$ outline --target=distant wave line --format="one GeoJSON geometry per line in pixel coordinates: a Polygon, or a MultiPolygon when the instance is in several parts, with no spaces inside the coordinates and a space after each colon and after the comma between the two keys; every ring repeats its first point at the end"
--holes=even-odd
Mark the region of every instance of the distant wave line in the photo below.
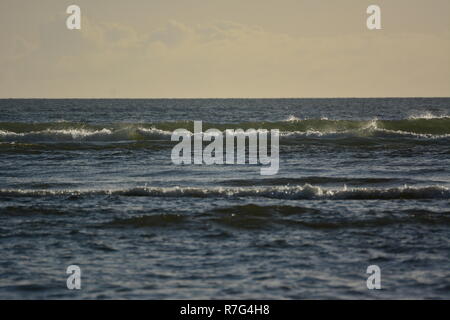
{"type": "Polygon", "coordinates": [[[202,198],[217,197],[224,198],[229,197],[233,198],[240,197],[258,197],[278,199],[297,200],[385,200],[408,199],[450,199],[450,189],[444,186],[434,185],[435,186],[417,187],[408,186],[389,188],[351,188],[331,189],[305,184],[306,185],[288,186],[252,187],[212,187],[208,188],[192,187],[139,187],[127,189],[107,190],[54,190],[0,189],[0,196],[7,197],[37,197],[60,196],[89,196],[102,195],[148,197],[197,197],[202,198]]]}

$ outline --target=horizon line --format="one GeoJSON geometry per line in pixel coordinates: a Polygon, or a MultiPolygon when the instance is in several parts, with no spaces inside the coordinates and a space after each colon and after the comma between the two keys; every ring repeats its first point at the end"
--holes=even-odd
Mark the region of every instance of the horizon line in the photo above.
{"type": "Polygon", "coordinates": [[[450,96],[389,96],[369,97],[371,96],[364,97],[359,97],[145,97],[147,98],[141,97],[0,97],[0,100],[268,100],[308,99],[431,99],[449,99],[450,96]]]}

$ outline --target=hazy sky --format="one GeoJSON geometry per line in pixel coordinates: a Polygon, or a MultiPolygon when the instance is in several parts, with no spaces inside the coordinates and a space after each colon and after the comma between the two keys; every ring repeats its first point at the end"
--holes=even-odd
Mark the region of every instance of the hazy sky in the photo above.
{"type": "Polygon", "coordinates": [[[334,97],[450,96],[450,0],[177,0],[38,0],[0,0],[0,97],[43,97],[52,98],[127,97],[134,98],[183,97],[334,97]],[[369,31],[366,27],[366,9],[371,4],[378,4],[382,10],[382,30],[369,31]],[[66,8],[72,4],[80,5],[82,12],[82,29],[78,31],[66,29],[66,8]]]}

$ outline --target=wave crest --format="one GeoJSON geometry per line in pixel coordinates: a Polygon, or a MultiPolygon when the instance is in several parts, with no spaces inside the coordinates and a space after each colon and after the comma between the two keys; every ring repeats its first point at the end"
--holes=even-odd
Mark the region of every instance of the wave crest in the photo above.
{"type": "MultiPolygon", "coordinates": [[[[306,119],[301,119],[291,116],[286,121],[276,122],[249,122],[224,124],[220,123],[203,123],[203,131],[213,128],[223,131],[227,129],[268,129],[278,129],[282,138],[300,138],[304,137],[325,138],[367,137],[429,139],[450,138],[450,117],[414,118],[399,120],[372,120],[368,121],[352,120],[306,119]]],[[[169,140],[174,130],[183,128],[193,132],[193,121],[178,121],[177,122],[143,123],[99,125],[80,123],[59,122],[49,123],[0,123],[0,141],[7,142],[66,142],[103,141],[107,142],[122,141],[157,140],[169,140]]]]}
{"type": "Polygon", "coordinates": [[[196,197],[200,198],[219,197],[219,198],[228,197],[234,198],[241,197],[257,197],[292,200],[385,200],[408,199],[450,199],[450,189],[444,186],[411,187],[409,186],[390,188],[354,188],[328,189],[306,184],[302,186],[281,186],[259,187],[215,187],[211,188],[189,187],[138,187],[129,189],[111,190],[34,190],[12,189],[0,189],[0,196],[7,197],[74,196],[105,195],[155,197],[196,197]]]}

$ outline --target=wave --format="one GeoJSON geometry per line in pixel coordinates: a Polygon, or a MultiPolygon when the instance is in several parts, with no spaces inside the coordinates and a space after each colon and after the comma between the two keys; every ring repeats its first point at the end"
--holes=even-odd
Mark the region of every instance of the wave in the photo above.
{"type": "MultiPolygon", "coordinates": [[[[98,223],[94,221],[92,228],[131,228],[135,229],[144,228],[185,228],[188,224],[190,229],[198,227],[204,230],[204,226],[214,224],[229,228],[241,230],[272,228],[275,224],[285,227],[301,227],[311,229],[324,230],[350,228],[372,228],[392,225],[421,224],[441,225],[450,223],[450,211],[434,211],[421,208],[411,208],[403,210],[387,210],[377,211],[369,210],[367,214],[348,214],[343,215],[338,211],[330,209],[309,207],[302,205],[284,205],[268,204],[264,205],[251,203],[228,206],[225,206],[187,213],[161,212],[157,209],[153,214],[142,210],[142,214],[136,213],[127,214],[123,217],[114,217],[108,221],[98,223]]],[[[44,215],[67,215],[71,216],[80,214],[79,210],[71,208],[58,209],[50,207],[20,206],[0,208],[0,215],[30,217],[44,215]]],[[[272,241],[259,243],[254,245],[266,248],[277,248],[291,245],[283,240],[272,241]]],[[[107,251],[115,251],[115,249],[102,242],[91,241],[87,244],[96,250],[107,251]]],[[[33,235],[22,230],[19,234],[13,230],[10,234],[4,234],[0,237],[20,236],[27,237],[33,235]]],[[[204,236],[227,237],[233,236],[227,232],[212,235],[208,233],[204,236]]],[[[39,228],[46,223],[44,219],[32,222],[34,227],[39,228]]],[[[64,224],[63,220],[53,222],[53,224],[64,224]]],[[[80,213],[87,214],[88,210],[80,213]]]]}
{"type": "MultiPolygon", "coordinates": [[[[228,228],[243,230],[271,228],[275,225],[281,225],[285,227],[302,227],[310,229],[324,230],[348,228],[371,228],[403,224],[424,224],[441,225],[450,223],[450,211],[432,211],[418,208],[392,211],[384,210],[376,214],[370,209],[369,214],[353,215],[343,215],[333,210],[314,208],[297,205],[264,205],[249,203],[247,204],[221,207],[181,214],[171,212],[136,215],[125,217],[116,217],[109,221],[94,226],[98,228],[179,228],[185,229],[188,224],[190,229],[198,227],[204,229],[204,225],[216,224],[228,228]]],[[[286,241],[271,241],[255,244],[264,248],[290,246],[286,241]]],[[[213,236],[228,237],[232,234],[222,232],[213,236]]]]}
{"type": "Polygon", "coordinates": [[[90,142],[108,142],[131,141],[148,140],[157,139],[170,138],[170,132],[165,132],[159,129],[135,128],[114,129],[104,128],[99,130],[85,129],[72,129],[62,129],[60,130],[48,129],[41,131],[22,132],[20,133],[0,130],[0,141],[7,142],[81,142],[85,141],[90,142]]]}
{"type": "Polygon", "coordinates": [[[424,112],[416,115],[412,115],[407,118],[410,119],[415,120],[420,119],[428,119],[426,120],[433,119],[441,119],[450,118],[450,115],[438,115],[434,114],[431,112],[424,112]]]}
{"type": "MultiPolygon", "coordinates": [[[[228,129],[278,129],[283,137],[325,137],[329,138],[351,136],[369,137],[371,136],[387,138],[391,137],[432,138],[445,138],[450,137],[450,117],[418,118],[414,117],[402,120],[330,120],[325,118],[319,119],[300,119],[292,116],[285,121],[277,122],[265,122],[221,123],[203,123],[203,131],[214,128],[224,131],[228,129]]],[[[193,121],[175,121],[173,122],[147,123],[136,123],[96,124],[63,122],[43,123],[0,123],[0,141],[6,142],[71,141],[113,141],[136,140],[168,139],[174,130],[183,128],[193,132],[193,121]]]]}
{"type": "Polygon", "coordinates": [[[286,128],[285,135],[325,136],[329,137],[347,135],[352,134],[358,136],[386,136],[390,135],[394,137],[445,138],[450,136],[450,117],[442,117],[440,118],[419,118],[400,120],[369,120],[365,121],[347,120],[329,120],[325,118],[320,120],[310,119],[295,119],[291,118],[286,121],[289,125],[283,127],[286,128]]]}
{"type": "MultiPolygon", "coordinates": [[[[210,217],[210,221],[229,227],[239,229],[260,229],[266,227],[271,227],[275,224],[281,224],[284,226],[297,226],[316,229],[367,228],[410,223],[431,224],[441,225],[450,223],[450,212],[438,212],[420,209],[413,209],[403,210],[399,212],[385,212],[375,215],[363,215],[348,217],[339,215],[332,211],[327,211],[323,209],[318,209],[299,206],[273,205],[268,205],[264,206],[253,204],[247,204],[215,209],[207,213],[210,217]]],[[[263,247],[284,246],[289,244],[282,242],[280,243],[266,243],[263,247]]]]}
{"type": "Polygon", "coordinates": [[[71,197],[103,195],[125,196],[132,197],[178,197],[211,198],[217,197],[222,198],[260,197],[267,198],[293,200],[379,200],[416,199],[442,199],[446,200],[450,199],[450,188],[443,186],[412,187],[408,186],[389,188],[350,188],[330,189],[304,184],[306,185],[288,186],[250,187],[213,187],[209,188],[191,187],[138,187],[129,189],[109,190],[37,190],[15,189],[0,189],[0,197],[38,197],[61,196],[71,197]]]}

